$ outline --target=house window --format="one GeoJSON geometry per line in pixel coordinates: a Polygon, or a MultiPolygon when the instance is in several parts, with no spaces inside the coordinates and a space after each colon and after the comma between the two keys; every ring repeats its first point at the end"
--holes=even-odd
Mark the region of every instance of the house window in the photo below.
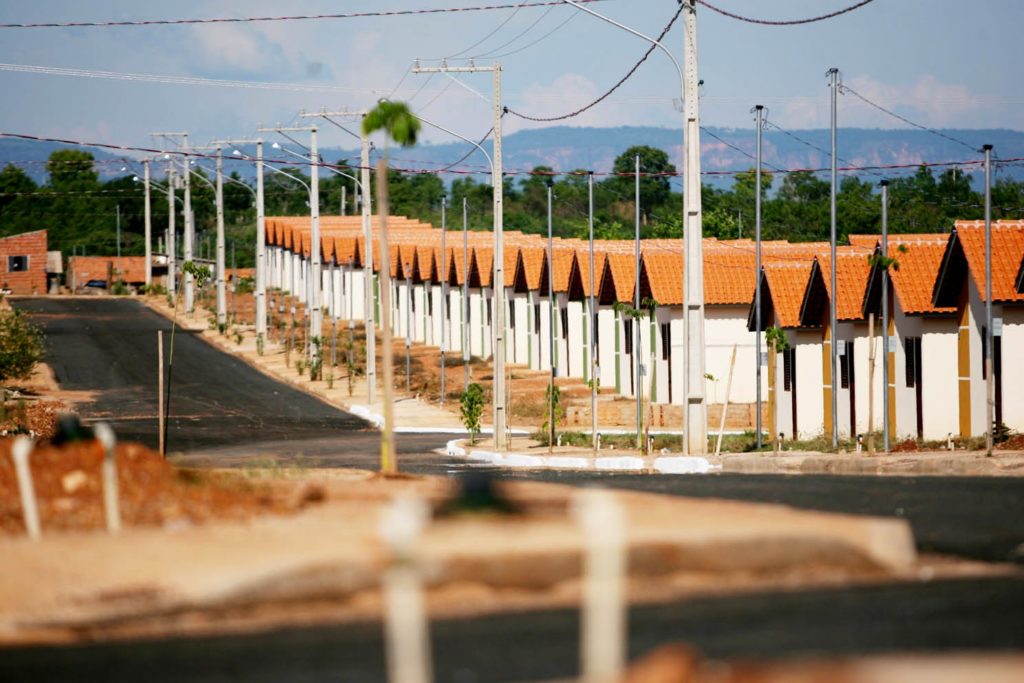
{"type": "Polygon", "coordinates": [[[987,380],[988,343],[987,326],[982,326],[981,331],[981,376],[982,380],[987,380]]]}
{"type": "Polygon", "coordinates": [[[792,348],[784,350],[782,353],[783,359],[783,387],[785,391],[791,391],[793,386],[793,368],[795,361],[795,349],[792,348]]]}
{"type": "Polygon", "coordinates": [[[662,348],[661,359],[666,361],[670,359],[671,351],[671,331],[669,323],[661,323],[661,334],[662,348]]]}
{"type": "Polygon", "coordinates": [[[625,319],[623,322],[624,348],[624,352],[627,354],[632,354],[633,350],[633,319],[625,319]]]}
{"type": "Polygon", "coordinates": [[[450,301],[446,301],[445,312],[445,319],[450,321],[451,317],[451,310],[452,306],[450,301]]]}
{"type": "Polygon", "coordinates": [[[534,330],[535,334],[540,334],[541,323],[540,308],[540,304],[538,303],[533,305],[534,315],[534,330]]]}
{"type": "Polygon", "coordinates": [[[599,332],[598,317],[596,313],[591,317],[592,327],[593,343],[595,347],[599,345],[599,332]]]}
{"type": "Polygon", "coordinates": [[[513,301],[509,303],[509,327],[514,329],[516,325],[516,311],[515,302],[513,301]]]}
{"type": "Polygon", "coordinates": [[[564,339],[568,337],[568,308],[560,308],[561,328],[562,336],[564,339]]]}
{"type": "Polygon", "coordinates": [[[486,312],[487,324],[490,325],[492,324],[492,303],[489,298],[486,302],[486,312]]]}
{"type": "Polygon", "coordinates": [[[427,296],[427,313],[429,316],[433,316],[433,291],[428,289],[427,296]]]}
{"type": "Polygon", "coordinates": [[[916,386],[916,374],[915,369],[917,366],[917,358],[920,348],[920,337],[905,337],[905,387],[912,388],[916,386]]]}
{"type": "Polygon", "coordinates": [[[844,353],[839,357],[841,388],[849,388],[854,369],[853,364],[852,342],[848,341],[845,346],[844,353]]]}
{"type": "Polygon", "coordinates": [[[26,255],[22,256],[8,256],[8,272],[23,272],[29,270],[29,256],[26,255]]]}

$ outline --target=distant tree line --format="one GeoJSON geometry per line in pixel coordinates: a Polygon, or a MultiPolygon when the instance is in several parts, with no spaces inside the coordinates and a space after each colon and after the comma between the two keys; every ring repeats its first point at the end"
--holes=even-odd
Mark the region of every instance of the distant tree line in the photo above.
{"type": "MultiPolygon", "coordinates": [[[[40,186],[21,169],[9,164],[0,171],[0,236],[47,228],[51,247],[64,253],[111,254],[116,252],[115,220],[120,207],[123,254],[143,254],[143,186],[131,173],[105,182],[100,180],[91,153],[64,148],[52,153],[47,164],[48,182],[40,186]]],[[[983,218],[982,188],[972,186],[971,177],[956,167],[936,172],[922,165],[914,174],[891,178],[889,224],[892,232],[947,232],[955,220],[983,218]]],[[[588,173],[585,169],[555,176],[551,168],[539,165],[528,175],[508,175],[504,180],[505,228],[543,234],[547,229],[547,194],[549,182],[553,193],[553,232],[560,237],[587,237],[588,173]]],[[[762,176],[762,225],[764,238],[797,241],[827,240],[829,232],[829,181],[813,173],[800,171],[779,176],[765,171],[762,176]]],[[[641,156],[640,200],[642,237],[681,237],[683,196],[673,188],[676,170],[663,150],[643,145],[626,149],[614,162],[614,173],[633,173],[635,155],[641,156]]],[[[755,175],[752,170],[735,175],[731,188],[702,187],[704,234],[721,238],[754,237],[755,175]]],[[[634,232],[634,177],[613,174],[594,178],[595,233],[599,238],[632,239],[634,232]]],[[[390,170],[389,189],[392,212],[440,225],[441,199],[447,188],[437,174],[406,174],[390,170]]],[[[843,177],[837,195],[837,227],[840,239],[851,233],[879,231],[881,211],[876,177],[843,177]]],[[[255,237],[255,209],[252,193],[235,182],[224,182],[226,239],[237,244],[238,266],[252,266],[255,237]]],[[[493,215],[489,178],[467,175],[455,179],[447,190],[450,229],[461,227],[462,202],[466,201],[471,229],[488,229],[493,215]]],[[[274,172],[265,177],[266,215],[308,215],[308,193],[302,185],[274,172]]],[[[214,189],[195,178],[190,186],[197,231],[196,255],[213,242],[215,227],[214,189]]],[[[338,215],[345,186],[346,214],[358,213],[354,181],[327,171],[320,174],[320,214],[338,215]]],[[[1000,176],[993,185],[993,219],[1024,217],[1024,182],[1000,176]]],[[[151,201],[154,242],[167,225],[166,176],[154,169],[153,179],[163,184],[153,189],[151,201]]],[[[308,184],[308,176],[293,166],[285,172],[308,184]]],[[[341,172],[358,177],[358,170],[339,165],[341,172]]],[[[178,230],[183,226],[178,201],[178,230]]]]}

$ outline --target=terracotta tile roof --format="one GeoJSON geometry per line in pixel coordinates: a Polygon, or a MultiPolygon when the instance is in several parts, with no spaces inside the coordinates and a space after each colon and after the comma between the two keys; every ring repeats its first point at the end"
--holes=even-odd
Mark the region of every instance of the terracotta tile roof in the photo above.
{"type": "MultiPolygon", "coordinates": [[[[551,256],[554,275],[552,282],[554,292],[561,293],[568,291],[576,254],[574,249],[555,243],[551,256]]],[[[544,256],[541,273],[540,290],[545,293],[548,289],[548,258],[544,256]]]]}
{"type": "MultiPolygon", "coordinates": [[[[583,297],[590,297],[591,291],[590,260],[589,249],[577,253],[577,259],[583,297]]],[[[595,298],[600,286],[600,276],[603,271],[606,254],[595,247],[594,258],[594,280],[595,298]]]]}
{"type": "MultiPolygon", "coordinates": [[[[860,320],[864,318],[862,308],[870,267],[867,254],[860,251],[848,251],[842,248],[837,248],[838,267],[836,274],[837,285],[839,292],[836,309],[837,320],[860,320]]],[[[817,261],[828,294],[831,298],[831,278],[830,255],[826,253],[818,256],[817,261]]]]}
{"type": "Polygon", "coordinates": [[[519,250],[521,255],[527,287],[531,290],[536,291],[540,290],[540,283],[546,257],[546,251],[543,247],[533,246],[524,246],[519,250]]]}
{"type": "Polygon", "coordinates": [[[881,241],[881,235],[867,234],[850,234],[847,239],[850,245],[872,250],[874,250],[875,246],[881,241]]]}
{"type": "MultiPolygon", "coordinates": [[[[1024,295],[1017,291],[1016,282],[1024,252],[1024,221],[1009,221],[1004,220],[992,222],[992,282],[993,302],[1024,302],[1024,295]]],[[[962,246],[971,276],[983,301],[985,300],[985,242],[983,221],[957,221],[955,225],[956,238],[962,246]]]]}
{"type": "Polygon", "coordinates": [[[435,250],[433,246],[426,243],[415,245],[416,255],[414,274],[414,278],[418,281],[423,281],[425,280],[434,282],[439,281],[435,258],[435,250]]]}
{"type": "Polygon", "coordinates": [[[632,303],[635,284],[635,257],[631,254],[619,252],[608,252],[605,262],[604,271],[601,277],[598,294],[601,305],[610,305],[617,302],[632,303]]]}
{"type": "MultiPolygon", "coordinates": [[[[778,261],[763,265],[761,285],[762,289],[762,329],[766,329],[774,324],[782,328],[798,328],[802,326],[801,312],[812,269],[812,263],[805,261],[784,262],[778,261]]],[[[755,310],[752,302],[747,326],[752,330],[756,329],[755,310]]]]}
{"type": "Polygon", "coordinates": [[[471,287],[490,287],[493,279],[493,268],[494,256],[492,247],[477,246],[471,247],[470,270],[470,278],[469,283],[471,287]]]}
{"type": "Polygon", "coordinates": [[[513,243],[505,243],[503,251],[503,276],[505,287],[513,287],[515,284],[515,273],[519,255],[519,248],[513,243]]]}
{"type": "Polygon", "coordinates": [[[683,260],[681,251],[672,252],[651,250],[644,253],[641,259],[640,288],[641,301],[649,297],[654,299],[660,306],[679,306],[683,304],[683,260]]]}
{"type": "Polygon", "coordinates": [[[1016,288],[1019,293],[1024,293],[1024,257],[1022,257],[1021,263],[1019,268],[1017,277],[1016,282],[1016,288]]]}
{"type": "Polygon", "coordinates": [[[955,312],[955,307],[936,307],[932,302],[934,286],[949,239],[948,235],[940,233],[933,234],[905,235],[889,236],[889,252],[890,258],[896,258],[900,268],[891,268],[889,272],[895,296],[904,312],[910,314],[945,314],[955,312]]]}

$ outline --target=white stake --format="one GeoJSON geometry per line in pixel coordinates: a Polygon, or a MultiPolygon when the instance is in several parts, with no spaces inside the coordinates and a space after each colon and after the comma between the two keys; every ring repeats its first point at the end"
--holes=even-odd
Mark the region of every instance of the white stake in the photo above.
{"type": "Polygon", "coordinates": [[[392,563],[384,575],[386,652],[389,681],[393,683],[429,683],[433,679],[428,629],[421,584],[416,563],[415,546],[429,518],[429,511],[425,503],[417,498],[399,497],[385,510],[381,520],[380,536],[392,553],[392,563]]]}
{"type": "Polygon", "coordinates": [[[31,471],[29,464],[29,457],[33,449],[34,444],[30,438],[25,436],[19,436],[14,441],[11,452],[16,471],[25,526],[29,537],[34,540],[38,539],[41,534],[39,518],[31,471]]]}
{"type": "Polygon", "coordinates": [[[732,351],[729,370],[727,380],[725,398],[721,416],[717,440],[716,441],[715,454],[716,458],[720,455],[730,397],[733,374],[738,346],[734,345],[732,351]]]}
{"type": "Polygon", "coordinates": [[[116,443],[116,439],[113,431],[106,423],[100,423],[94,426],[94,432],[104,451],[104,460],[102,465],[103,495],[107,529],[110,534],[118,534],[121,529],[121,521],[119,507],[119,497],[117,467],[114,450],[116,443]]]}
{"type": "Polygon", "coordinates": [[[605,490],[592,489],[582,491],[574,502],[574,511],[585,535],[585,549],[580,644],[582,681],[620,681],[624,664],[626,648],[626,615],[624,578],[626,573],[625,534],[625,522],[622,509],[613,494],[605,490]]]}

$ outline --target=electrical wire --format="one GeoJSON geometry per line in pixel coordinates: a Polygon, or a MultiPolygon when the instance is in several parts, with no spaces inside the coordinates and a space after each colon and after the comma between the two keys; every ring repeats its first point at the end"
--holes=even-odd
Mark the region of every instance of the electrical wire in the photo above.
{"type": "Polygon", "coordinates": [[[729,18],[753,24],[773,26],[791,26],[808,24],[831,19],[856,10],[869,4],[875,0],[862,0],[844,8],[829,13],[796,20],[771,20],[748,17],[731,12],[718,7],[705,0],[695,0],[700,4],[712,11],[729,18]]]}
{"type": "MultiPolygon", "coordinates": [[[[522,119],[538,122],[551,122],[563,120],[575,117],[592,108],[607,98],[627,81],[651,55],[657,46],[652,44],[643,55],[623,77],[606,92],[590,103],[576,110],[560,116],[544,117],[534,116],[521,113],[505,106],[504,111],[522,119]]],[[[680,3],[676,12],[657,38],[658,43],[662,40],[672,27],[684,9],[684,5],[680,3]]]]}
{"type": "MultiPolygon", "coordinates": [[[[222,24],[289,21],[411,16],[450,13],[457,13],[541,7],[564,4],[559,0],[542,0],[531,2],[472,6],[466,7],[426,8],[403,10],[384,10],[348,13],[304,15],[184,19],[75,22],[9,23],[0,23],[0,29],[59,28],[127,27],[132,26],[156,26],[202,24],[222,24]]],[[[599,2],[603,0],[576,0],[585,3],[599,2]]]]}
{"type": "Polygon", "coordinates": [[[564,20],[549,31],[535,40],[520,47],[510,51],[498,54],[492,54],[484,55],[485,58],[489,58],[498,59],[513,55],[523,51],[541,42],[559,30],[579,15],[579,12],[573,12],[564,20]]]}
{"type": "Polygon", "coordinates": [[[551,13],[555,7],[553,6],[547,9],[535,20],[519,33],[509,40],[502,44],[492,49],[491,53],[486,53],[475,55],[471,58],[476,59],[489,58],[493,53],[503,49],[525,35],[537,25],[541,21],[551,13]]]}
{"type": "MultiPolygon", "coordinates": [[[[765,124],[791,138],[825,155],[826,157],[831,158],[831,152],[824,149],[782,128],[771,121],[765,120],[765,124]]],[[[849,167],[854,167],[853,163],[837,155],[835,160],[849,167]]],[[[873,170],[868,170],[874,167],[860,167],[866,172],[879,177],[883,176],[873,170]]]]}
{"type": "Polygon", "coordinates": [[[501,22],[492,30],[471,45],[461,50],[445,57],[451,59],[457,58],[482,44],[497,33],[516,16],[526,3],[524,2],[518,6],[501,22]]]}
{"type": "Polygon", "coordinates": [[[977,147],[969,144],[962,140],[934,129],[928,127],[914,122],[905,117],[885,108],[862,95],[848,86],[839,84],[839,91],[844,94],[848,93],[853,95],[866,104],[886,114],[911,126],[930,133],[960,145],[973,151],[977,151],[977,147]]]}
{"type": "MultiPolygon", "coordinates": [[[[719,142],[753,160],[756,162],[758,158],[746,151],[720,137],[704,126],[700,126],[700,130],[719,142]]],[[[773,165],[762,160],[762,164],[778,172],[783,172],[783,170],[773,165]]]]}

